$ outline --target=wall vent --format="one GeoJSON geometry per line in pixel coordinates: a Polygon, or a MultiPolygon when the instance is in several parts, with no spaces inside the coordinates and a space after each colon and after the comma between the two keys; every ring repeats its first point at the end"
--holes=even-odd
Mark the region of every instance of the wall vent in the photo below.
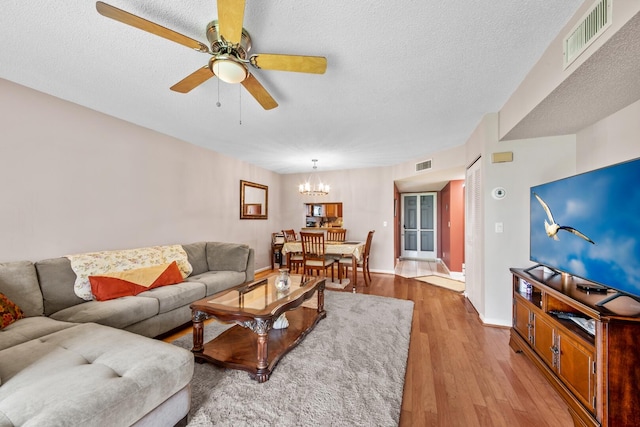
{"type": "Polygon", "coordinates": [[[578,23],[563,40],[564,69],[565,69],[583,52],[610,26],[612,21],[612,4],[613,0],[597,0],[578,23]]]}
{"type": "Polygon", "coordinates": [[[423,171],[429,169],[431,169],[432,165],[432,160],[430,159],[416,164],[415,167],[415,171],[418,172],[423,171]]]}

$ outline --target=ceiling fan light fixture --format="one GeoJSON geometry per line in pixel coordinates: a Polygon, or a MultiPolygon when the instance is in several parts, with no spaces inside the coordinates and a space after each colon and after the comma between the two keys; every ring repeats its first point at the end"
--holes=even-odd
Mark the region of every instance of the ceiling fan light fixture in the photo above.
{"type": "Polygon", "coordinates": [[[231,56],[224,55],[212,58],[210,65],[211,70],[218,78],[227,83],[233,84],[240,83],[248,77],[248,71],[246,65],[231,56]]]}

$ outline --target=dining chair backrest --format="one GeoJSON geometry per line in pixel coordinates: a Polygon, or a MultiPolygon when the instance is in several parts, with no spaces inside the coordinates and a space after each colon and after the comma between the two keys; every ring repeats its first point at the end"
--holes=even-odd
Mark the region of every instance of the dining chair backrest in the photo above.
{"type": "Polygon", "coordinates": [[[283,235],[284,235],[286,243],[287,242],[292,242],[297,241],[297,237],[295,231],[292,229],[288,229],[290,230],[282,230],[283,235]]]}
{"type": "Polygon", "coordinates": [[[327,232],[327,240],[330,241],[342,242],[346,241],[346,234],[347,230],[342,228],[337,228],[333,229],[328,229],[327,232]]]}
{"type": "Polygon", "coordinates": [[[305,260],[313,259],[320,260],[324,260],[325,254],[325,241],[323,233],[305,232],[300,232],[302,244],[303,256],[305,260]]]}
{"type": "Polygon", "coordinates": [[[327,269],[331,268],[331,279],[334,280],[334,270],[332,267],[335,261],[333,258],[327,257],[325,255],[325,237],[324,233],[300,232],[303,254],[303,268],[305,275],[308,271],[310,275],[314,271],[326,275],[327,269]]]}
{"type": "Polygon", "coordinates": [[[272,233],[272,244],[275,245],[282,245],[285,241],[284,235],[281,233],[279,233],[275,232],[277,233],[272,233]]]}
{"type": "Polygon", "coordinates": [[[370,252],[372,241],[373,236],[375,232],[375,230],[371,230],[368,234],[363,253],[363,258],[368,259],[370,252]]]}

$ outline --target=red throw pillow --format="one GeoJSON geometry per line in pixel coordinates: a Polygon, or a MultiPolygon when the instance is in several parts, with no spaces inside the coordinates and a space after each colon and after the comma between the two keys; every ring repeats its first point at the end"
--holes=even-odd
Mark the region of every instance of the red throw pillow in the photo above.
{"type": "Polygon", "coordinates": [[[176,261],[174,261],[169,264],[165,270],[148,288],[144,289],[139,289],[141,290],[135,294],[151,289],[164,286],[182,283],[184,280],[182,273],[176,261]]]}
{"type": "Polygon", "coordinates": [[[17,320],[25,317],[21,309],[13,302],[7,297],[4,294],[0,293],[0,329],[2,329],[9,325],[13,323],[17,320]]]}
{"type": "Polygon", "coordinates": [[[183,277],[175,260],[172,263],[120,272],[113,272],[98,276],[89,276],[92,292],[97,301],[103,301],[117,298],[125,296],[133,296],[150,289],[179,283],[183,282],[183,277]]]}

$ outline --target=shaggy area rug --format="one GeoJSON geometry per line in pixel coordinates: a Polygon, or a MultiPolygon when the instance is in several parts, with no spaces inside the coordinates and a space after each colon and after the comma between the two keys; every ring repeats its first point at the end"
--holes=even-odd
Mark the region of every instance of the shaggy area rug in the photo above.
{"type": "MultiPolygon", "coordinates": [[[[196,363],[192,386],[192,404],[188,426],[397,426],[400,414],[413,310],[413,301],[366,295],[325,291],[325,308],[327,315],[303,341],[280,361],[267,382],[260,384],[252,380],[245,371],[218,368],[213,365],[196,363]]],[[[205,342],[229,327],[218,322],[205,325],[205,342]]],[[[191,350],[192,338],[191,333],[172,342],[191,350]]]]}

